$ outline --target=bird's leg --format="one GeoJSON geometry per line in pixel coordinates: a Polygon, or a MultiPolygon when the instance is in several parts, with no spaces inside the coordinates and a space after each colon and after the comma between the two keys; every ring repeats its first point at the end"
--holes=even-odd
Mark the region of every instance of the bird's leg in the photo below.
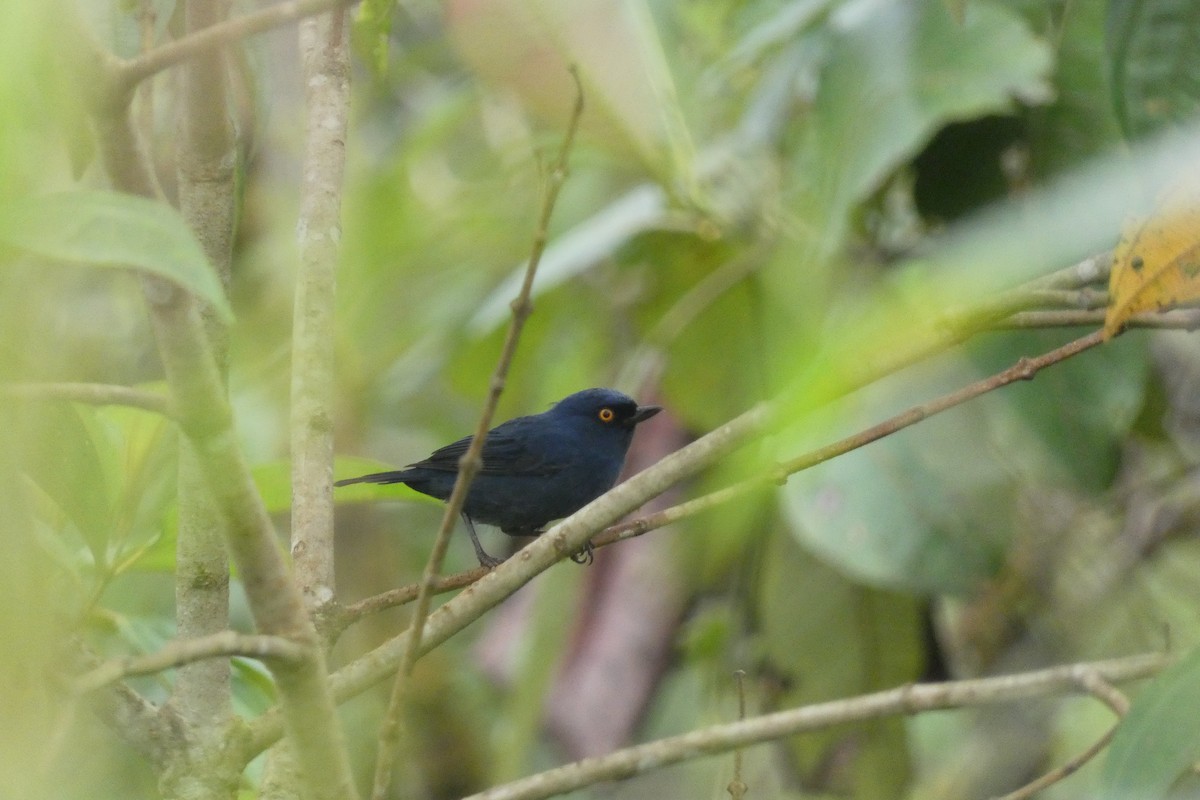
{"type": "Polygon", "coordinates": [[[491,556],[484,550],[475,531],[472,520],[463,512],[461,516],[466,525],[469,534],[479,562],[481,566],[491,569],[503,563],[504,559],[491,556]]]}

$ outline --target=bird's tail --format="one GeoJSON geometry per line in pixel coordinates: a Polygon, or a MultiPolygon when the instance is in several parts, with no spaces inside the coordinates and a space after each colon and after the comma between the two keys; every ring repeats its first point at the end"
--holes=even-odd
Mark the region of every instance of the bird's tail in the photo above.
{"type": "Polygon", "coordinates": [[[339,480],[334,482],[335,487],[364,483],[383,484],[392,484],[404,482],[409,476],[407,470],[399,470],[369,474],[357,477],[339,480]]]}

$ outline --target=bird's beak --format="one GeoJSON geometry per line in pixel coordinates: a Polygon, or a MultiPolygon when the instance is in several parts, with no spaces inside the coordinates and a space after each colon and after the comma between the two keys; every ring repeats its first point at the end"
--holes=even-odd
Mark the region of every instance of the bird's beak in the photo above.
{"type": "Polygon", "coordinates": [[[651,406],[639,406],[629,420],[630,427],[634,426],[654,416],[662,410],[661,406],[649,405],[651,406]]]}

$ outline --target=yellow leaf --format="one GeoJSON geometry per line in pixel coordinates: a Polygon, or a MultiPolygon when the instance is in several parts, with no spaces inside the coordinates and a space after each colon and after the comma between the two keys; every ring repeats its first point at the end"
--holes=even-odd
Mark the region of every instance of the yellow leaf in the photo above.
{"type": "Polygon", "coordinates": [[[1109,305],[1104,327],[1105,339],[1115,336],[1135,313],[1159,310],[1200,299],[1200,176],[1192,169],[1186,178],[1166,188],[1150,216],[1133,220],[1126,228],[1116,249],[1109,284],[1109,305]]]}

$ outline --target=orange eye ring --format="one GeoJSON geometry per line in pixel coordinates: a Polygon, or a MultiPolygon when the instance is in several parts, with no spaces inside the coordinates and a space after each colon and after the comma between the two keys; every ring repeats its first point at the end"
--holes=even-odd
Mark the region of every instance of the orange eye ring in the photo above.
{"type": "Polygon", "coordinates": [[[615,418],[615,412],[610,408],[607,407],[600,409],[597,415],[600,421],[604,423],[611,423],[615,418]]]}

